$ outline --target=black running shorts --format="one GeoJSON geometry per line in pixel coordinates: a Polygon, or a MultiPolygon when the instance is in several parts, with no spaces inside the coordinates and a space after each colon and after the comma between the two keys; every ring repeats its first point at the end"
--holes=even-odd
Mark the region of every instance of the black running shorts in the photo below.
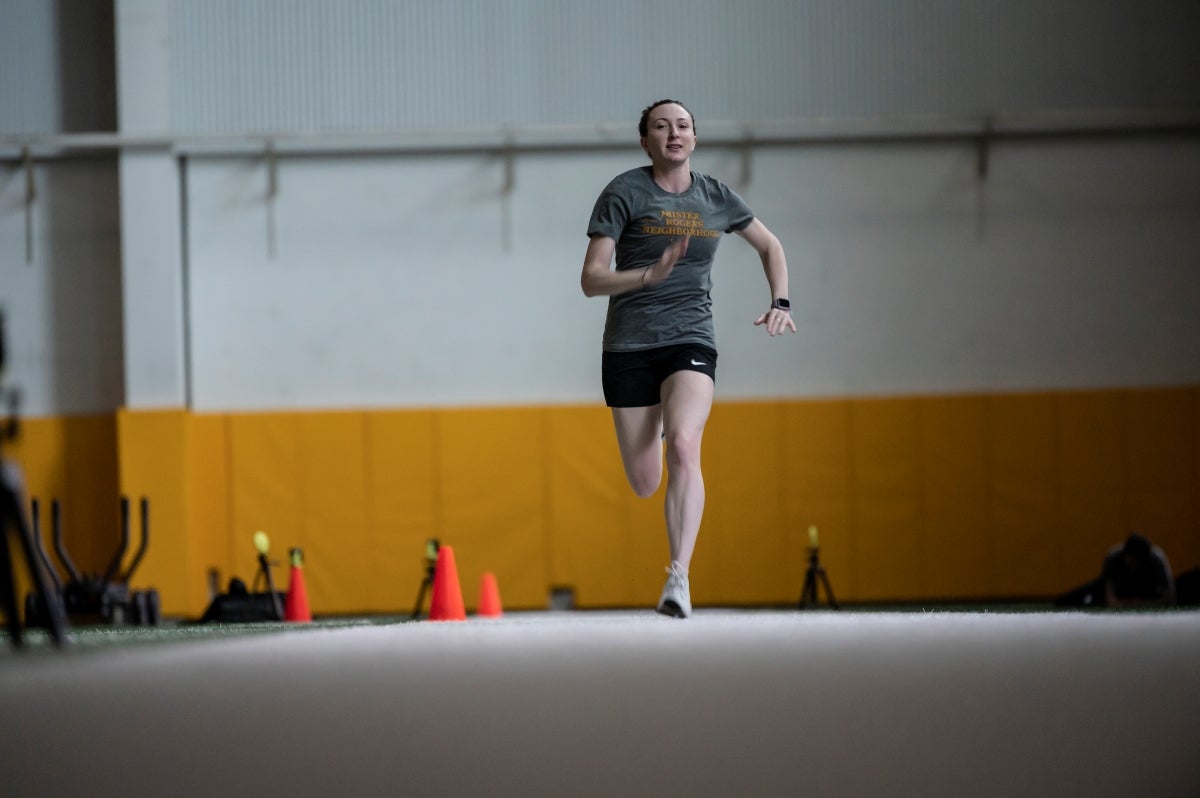
{"type": "Polygon", "coordinates": [[[625,352],[602,352],[602,384],[607,407],[648,407],[661,403],[661,386],[665,379],[677,371],[688,370],[704,373],[715,381],[717,351],[701,344],[681,344],[650,349],[625,352]]]}

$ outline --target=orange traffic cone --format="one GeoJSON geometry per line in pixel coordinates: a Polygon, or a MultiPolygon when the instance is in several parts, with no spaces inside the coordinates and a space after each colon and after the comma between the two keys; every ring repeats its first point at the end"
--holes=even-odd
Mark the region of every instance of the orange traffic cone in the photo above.
{"type": "Polygon", "coordinates": [[[477,616],[498,618],[503,614],[499,590],[496,578],[492,572],[485,572],[482,576],[477,616]]]}
{"type": "Polygon", "coordinates": [[[452,546],[443,545],[439,548],[432,589],[429,621],[466,621],[466,615],[452,546]]]}
{"type": "Polygon", "coordinates": [[[312,616],[308,600],[303,573],[303,557],[301,548],[292,548],[290,552],[291,558],[290,583],[285,602],[284,620],[294,622],[312,622],[312,616]]]}

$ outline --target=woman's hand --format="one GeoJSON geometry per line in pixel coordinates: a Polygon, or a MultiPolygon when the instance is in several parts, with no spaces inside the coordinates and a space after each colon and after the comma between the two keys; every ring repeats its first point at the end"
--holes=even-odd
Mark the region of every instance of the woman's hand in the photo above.
{"type": "Polygon", "coordinates": [[[773,307],[754,321],[755,326],[765,325],[769,336],[781,335],[785,330],[790,330],[793,334],[797,331],[791,312],[773,307]]]}
{"type": "Polygon", "coordinates": [[[655,265],[644,268],[642,276],[642,286],[647,287],[658,285],[667,279],[676,264],[686,253],[690,236],[685,235],[668,245],[655,265]]]}

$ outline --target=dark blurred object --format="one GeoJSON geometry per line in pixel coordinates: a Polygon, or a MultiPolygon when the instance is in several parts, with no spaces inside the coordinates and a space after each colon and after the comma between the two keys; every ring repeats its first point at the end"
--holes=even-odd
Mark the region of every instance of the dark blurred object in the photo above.
{"type": "Polygon", "coordinates": [[[1176,595],[1176,601],[1179,606],[1200,606],[1200,567],[1194,567],[1177,575],[1175,579],[1176,595]]]}
{"type": "Polygon", "coordinates": [[[17,464],[7,461],[3,456],[3,445],[10,440],[15,440],[19,433],[19,394],[15,390],[6,391],[3,384],[4,366],[6,362],[5,319],[0,310],[0,397],[6,397],[8,408],[7,416],[0,428],[0,608],[5,614],[9,636],[15,646],[22,646],[24,639],[16,592],[16,575],[11,551],[16,550],[20,552],[34,587],[35,595],[45,609],[45,623],[53,642],[60,646],[65,643],[68,626],[60,597],[48,588],[48,580],[34,546],[30,528],[24,513],[24,490],[22,473],[17,464]],[[10,547],[9,533],[17,537],[18,547],[10,547]]]}
{"type": "Polygon", "coordinates": [[[6,362],[5,323],[4,311],[0,308],[0,401],[6,405],[7,412],[4,423],[0,428],[0,446],[2,446],[5,440],[15,440],[19,433],[19,392],[15,389],[5,391],[4,378],[6,362]]]}
{"type": "Polygon", "coordinates": [[[440,541],[434,537],[426,540],[424,553],[425,567],[425,574],[419,589],[414,608],[411,616],[411,620],[418,620],[422,615],[422,608],[426,595],[431,591],[434,580],[435,572],[440,549],[440,541]]]}
{"type": "Polygon", "coordinates": [[[281,621],[278,606],[287,598],[282,592],[250,592],[242,579],[234,577],[230,579],[228,591],[215,597],[197,623],[247,623],[281,621]]]}
{"type": "Polygon", "coordinates": [[[1132,531],[1124,542],[1110,549],[1105,556],[1100,577],[1065,593],[1056,599],[1056,606],[1101,607],[1154,607],[1173,606],[1176,602],[1175,584],[1165,552],[1142,535],[1132,531]]]}
{"type": "Polygon", "coordinates": [[[1142,535],[1132,531],[1120,547],[1111,550],[1105,558],[1102,575],[1105,585],[1105,597],[1108,606],[1172,606],[1175,602],[1175,587],[1169,564],[1163,551],[1142,535]]]}
{"type": "MultiPolygon", "coordinates": [[[[77,624],[144,625],[158,626],[161,622],[160,596],[155,588],[135,591],[130,589],[131,579],[146,552],[149,540],[149,499],[141,497],[141,542],[128,568],[122,569],[130,540],[130,506],[128,497],[122,496],[120,500],[121,540],[106,571],[102,573],[83,573],[76,567],[66,548],[62,535],[60,502],[56,498],[51,501],[51,513],[54,551],[66,573],[66,580],[61,580],[42,543],[38,498],[32,498],[30,512],[33,543],[51,581],[59,602],[70,621],[77,624]]],[[[26,596],[25,621],[27,627],[47,626],[46,606],[35,593],[26,596]]]]}

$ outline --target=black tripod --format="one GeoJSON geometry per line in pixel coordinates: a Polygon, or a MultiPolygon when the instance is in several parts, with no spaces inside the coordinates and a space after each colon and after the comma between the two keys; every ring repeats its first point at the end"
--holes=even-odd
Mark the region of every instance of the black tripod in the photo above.
{"type": "Polygon", "coordinates": [[[418,593],[411,619],[416,621],[420,618],[426,593],[432,588],[436,571],[436,567],[440,545],[438,539],[429,539],[426,543],[425,555],[426,565],[426,572],[418,593]]]}
{"type": "Polygon", "coordinates": [[[252,591],[257,591],[260,580],[265,582],[267,593],[270,598],[272,609],[274,613],[274,620],[282,621],[285,617],[283,603],[275,587],[271,568],[273,564],[269,559],[269,541],[265,533],[259,531],[255,536],[255,545],[258,551],[259,570],[256,574],[252,591]]]}
{"type": "MultiPolygon", "coordinates": [[[[54,643],[60,647],[67,642],[68,624],[58,594],[50,590],[31,536],[31,530],[24,513],[23,486],[22,474],[17,464],[5,460],[0,450],[0,607],[6,616],[8,632],[14,646],[21,646],[23,642],[22,627],[18,610],[15,570],[11,552],[9,534],[15,535],[19,543],[19,550],[32,580],[35,592],[42,606],[46,608],[46,626],[54,643]]],[[[6,440],[15,439],[19,432],[17,396],[14,391],[10,396],[10,413],[0,428],[0,448],[6,440]]],[[[0,315],[0,374],[4,365],[3,319],[0,315]]]]}
{"type": "Polygon", "coordinates": [[[819,547],[816,542],[815,528],[811,528],[810,533],[809,561],[804,584],[799,601],[799,609],[807,609],[819,605],[818,590],[818,581],[823,587],[828,597],[830,608],[839,609],[825,569],[819,562],[819,547]]]}

